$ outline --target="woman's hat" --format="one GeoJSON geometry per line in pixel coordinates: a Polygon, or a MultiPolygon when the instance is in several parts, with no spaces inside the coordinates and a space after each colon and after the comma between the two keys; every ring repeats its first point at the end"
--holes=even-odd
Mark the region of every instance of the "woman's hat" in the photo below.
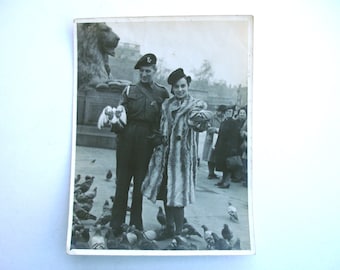
{"type": "Polygon", "coordinates": [[[176,82],[182,78],[186,78],[188,85],[191,81],[191,77],[190,76],[186,76],[182,68],[178,68],[169,75],[168,80],[167,79],[168,84],[172,85],[176,83],[176,82]]]}
{"type": "Polygon", "coordinates": [[[240,108],[239,111],[242,110],[244,110],[247,114],[247,105],[245,105],[245,106],[240,108]]]}

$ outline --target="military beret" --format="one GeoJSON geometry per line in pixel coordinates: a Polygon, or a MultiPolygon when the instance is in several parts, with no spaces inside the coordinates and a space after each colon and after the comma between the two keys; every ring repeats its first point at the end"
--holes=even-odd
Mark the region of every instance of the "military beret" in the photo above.
{"type": "Polygon", "coordinates": [[[186,76],[182,68],[178,68],[170,74],[167,80],[167,82],[171,85],[175,84],[176,82],[182,78],[186,78],[187,82],[189,83],[191,82],[191,78],[190,76],[186,76]]]}
{"type": "Polygon", "coordinates": [[[140,69],[141,66],[150,66],[156,64],[157,60],[156,56],[153,54],[151,53],[147,53],[149,54],[146,54],[139,59],[134,68],[136,69],[140,69]]]}

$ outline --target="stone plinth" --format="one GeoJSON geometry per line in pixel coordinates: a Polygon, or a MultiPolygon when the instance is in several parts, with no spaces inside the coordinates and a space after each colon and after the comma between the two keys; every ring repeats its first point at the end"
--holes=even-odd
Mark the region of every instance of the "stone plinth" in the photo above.
{"type": "Polygon", "coordinates": [[[77,98],[77,133],[76,144],[82,146],[86,146],[103,148],[116,149],[115,135],[107,127],[100,130],[97,127],[97,121],[103,109],[108,105],[116,107],[119,103],[120,97],[125,85],[111,85],[110,88],[94,89],[88,89],[85,91],[78,91],[77,98]]]}
{"type": "Polygon", "coordinates": [[[116,149],[116,137],[115,133],[111,132],[109,128],[104,128],[100,130],[95,126],[83,125],[77,125],[77,130],[76,145],[81,146],[95,147],[98,148],[116,149]]]}

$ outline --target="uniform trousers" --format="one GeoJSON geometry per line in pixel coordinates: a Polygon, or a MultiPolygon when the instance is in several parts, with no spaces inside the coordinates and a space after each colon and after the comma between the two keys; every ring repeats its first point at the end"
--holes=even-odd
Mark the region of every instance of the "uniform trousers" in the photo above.
{"type": "Polygon", "coordinates": [[[117,136],[117,157],[117,176],[115,198],[114,204],[112,208],[112,219],[110,225],[114,230],[121,230],[121,224],[125,223],[129,189],[132,178],[133,180],[133,189],[130,220],[130,225],[135,225],[138,230],[143,230],[142,213],[142,200],[141,185],[146,175],[153,148],[147,136],[151,135],[151,129],[149,124],[145,122],[130,122],[125,128],[123,132],[117,136]]]}

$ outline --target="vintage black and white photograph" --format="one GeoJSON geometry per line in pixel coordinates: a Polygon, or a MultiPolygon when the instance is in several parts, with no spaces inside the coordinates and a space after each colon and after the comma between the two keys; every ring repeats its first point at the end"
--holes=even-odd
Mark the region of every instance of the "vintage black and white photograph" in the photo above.
{"type": "Polygon", "coordinates": [[[67,252],[73,255],[240,255],[255,254],[254,243],[252,201],[252,82],[253,16],[174,16],[170,17],[129,17],[78,19],[74,20],[74,97],[72,155],[67,252]]]}

